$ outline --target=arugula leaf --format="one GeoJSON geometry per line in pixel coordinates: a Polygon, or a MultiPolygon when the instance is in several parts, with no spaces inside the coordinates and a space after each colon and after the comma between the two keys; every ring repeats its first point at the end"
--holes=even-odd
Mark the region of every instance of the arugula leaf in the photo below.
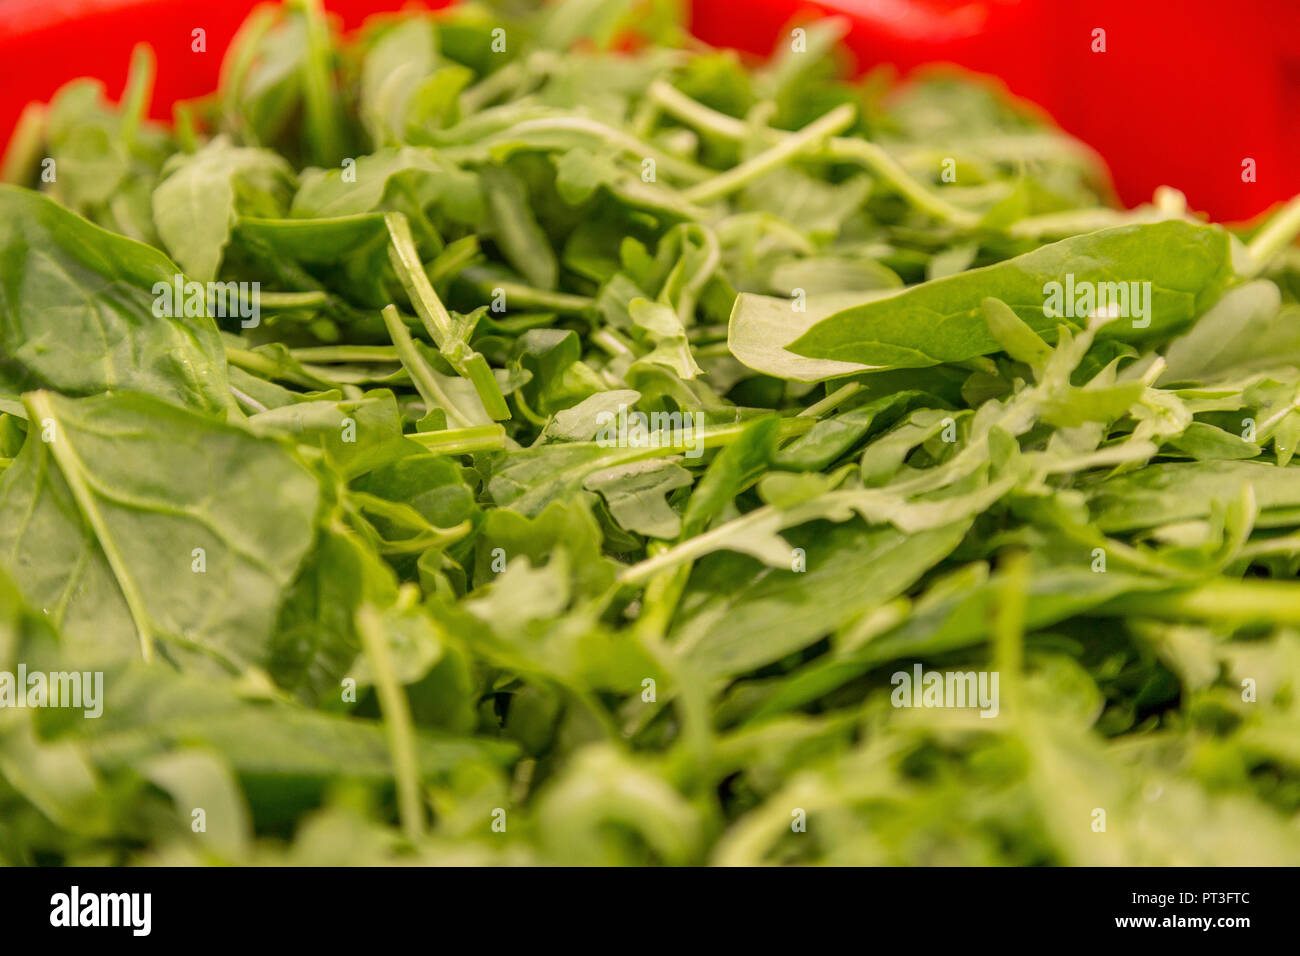
{"type": "Polygon", "coordinates": [[[360,78],[360,108],[372,140],[377,145],[404,141],[408,119],[422,87],[437,67],[438,57],[435,28],[426,20],[413,18],[390,29],[377,40],[367,54],[360,78]]]}
{"type": "Polygon", "coordinates": [[[236,215],[243,214],[272,219],[281,215],[287,205],[294,172],[282,157],[267,150],[234,147],[219,137],[194,154],[178,154],[163,167],[161,180],[153,195],[154,220],[163,244],[186,273],[204,282],[216,278],[236,215]]]}
{"type": "Polygon", "coordinates": [[[482,215],[482,195],[476,177],[471,173],[444,162],[431,150],[408,146],[385,148],[358,158],[354,166],[327,170],[314,168],[303,173],[298,191],[293,198],[290,214],[293,218],[330,219],[383,210],[423,212],[435,207],[457,223],[475,224],[482,215]]]}
{"type": "MultiPolygon", "coordinates": [[[[683,598],[683,615],[674,628],[674,647],[705,676],[722,676],[746,672],[777,661],[811,644],[825,634],[907,589],[917,578],[953,550],[967,531],[964,523],[911,535],[888,527],[865,532],[850,523],[839,525],[812,525],[788,536],[792,546],[805,550],[806,571],[772,571],[749,558],[730,554],[718,555],[702,561],[683,598]]],[[[790,551],[787,566],[792,567],[796,556],[790,551]]]]}
{"type": "Polygon", "coordinates": [[[1209,461],[1160,463],[1097,483],[1088,488],[1089,506],[1096,524],[1103,531],[1127,531],[1201,518],[1209,515],[1213,501],[1226,501],[1246,485],[1252,487],[1260,513],[1258,519],[1261,527],[1288,525],[1300,507],[1300,490],[1290,469],[1255,461],[1209,461]]]}

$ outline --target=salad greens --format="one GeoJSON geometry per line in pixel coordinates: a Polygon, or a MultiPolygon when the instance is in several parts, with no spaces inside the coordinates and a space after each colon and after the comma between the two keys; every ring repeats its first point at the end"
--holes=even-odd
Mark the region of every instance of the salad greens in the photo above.
{"type": "Polygon", "coordinates": [[[313,0],[253,12],[227,54],[218,93],[180,106],[167,127],[148,119],[153,57],[139,50],[120,105],[89,79],[70,82],[14,136],[0,204],[0,862],[247,864],[1273,864],[1300,860],[1300,252],[1300,203],[1236,230],[1197,220],[1174,189],[1137,210],[1118,210],[1097,157],[983,80],[939,71],[898,85],[881,69],[848,81],[840,20],[793,24],[770,62],[754,64],[689,37],[668,1],[563,0],[523,14],[478,4],[377,18],[341,38],[313,0]],[[77,674],[84,706],[59,705],[17,675],[77,674]],[[981,696],[949,700],[956,674],[981,696]]]}

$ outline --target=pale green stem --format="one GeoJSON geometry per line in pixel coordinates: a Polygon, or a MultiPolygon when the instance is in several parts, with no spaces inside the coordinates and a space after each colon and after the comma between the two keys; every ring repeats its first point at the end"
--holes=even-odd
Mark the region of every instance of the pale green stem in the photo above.
{"type": "Polygon", "coordinates": [[[330,74],[332,53],[328,26],[319,0],[294,0],[292,8],[302,12],[306,25],[307,53],[302,62],[302,83],[307,125],[317,152],[316,160],[321,164],[336,164],[341,157],[343,137],[339,115],[336,109],[337,99],[330,74]]]}
{"type": "Polygon", "coordinates": [[[1008,708],[1013,716],[1020,715],[1021,686],[1024,652],[1023,644],[1027,595],[1029,583],[1029,561],[1026,552],[1016,550],[1003,559],[997,589],[998,598],[993,613],[992,629],[994,657],[1008,708]]]}
{"type": "Polygon", "coordinates": [[[42,154],[45,127],[46,109],[43,104],[31,103],[24,108],[11,136],[4,158],[0,181],[13,184],[24,184],[33,176],[42,154]]]}
{"type": "Polygon", "coordinates": [[[429,410],[441,407],[450,421],[454,421],[458,426],[468,427],[475,424],[461,412],[454,401],[446,394],[426,361],[417,351],[407,328],[394,306],[388,305],[382,311],[383,318],[400,360],[429,410]]]}
{"type": "MultiPolygon", "coordinates": [[[[679,699],[682,724],[682,736],[698,767],[706,768],[712,741],[711,718],[705,681],[691,672],[690,663],[664,641],[691,573],[691,563],[685,563],[656,575],[647,582],[642,604],[644,609],[637,621],[637,633],[644,645],[670,678],[679,699]]],[[[651,549],[654,553],[668,549],[663,543],[654,543],[651,549]]]]}
{"type": "Polygon", "coordinates": [[[236,399],[238,403],[246,409],[252,414],[259,414],[269,411],[268,407],[232,385],[229,388],[232,394],[236,399]]]}
{"type": "Polygon", "coordinates": [[[611,329],[600,329],[590,335],[592,342],[614,357],[635,356],[635,351],[624,339],[611,329]]]}
{"type": "Polygon", "coordinates": [[[1295,554],[1300,553],[1300,534],[1289,535],[1252,541],[1242,548],[1239,556],[1244,559],[1252,559],[1272,555],[1295,554]]]}
{"type": "Polygon", "coordinates": [[[972,213],[954,206],[940,197],[913,178],[881,147],[865,140],[837,137],[828,144],[826,152],[829,158],[859,163],[887,181],[916,207],[938,218],[963,228],[971,228],[978,223],[979,217],[972,213]]]}
{"type": "Polygon", "coordinates": [[[424,810],[421,798],[417,742],[408,702],[395,674],[380,614],[373,605],[365,604],[356,611],[356,624],[364,651],[369,662],[391,752],[400,820],[409,839],[416,840],[423,836],[425,825],[424,810]]]}
{"type": "Polygon", "coordinates": [[[833,410],[861,389],[862,385],[856,382],[851,382],[844,385],[827,395],[822,399],[798,413],[798,417],[805,417],[818,418],[833,410]]]}
{"type": "Polygon", "coordinates": [[[754,526],[761,526],[776,510],[770,505],[764,505],[746,514],[686,540],[666,550],[650,556],[620,573],[618,581],[625,585],[636,585],[644,583],[659,574],[685,562],[690,562],[709,553],[717,548],[719,542],[725,541],[738,531],[754,526]]]}
{"type": "Polygon", "coordinates": [[[227,360],[230,364],[261,377],[286,381],[308,388],[320,387],[321,382],[307,375],[300,374],[291,369],[280,367],[278,363],[263,354],[249,350],[227,347],[225,351],[227,360]]]}
{"type": "Polygon", "coordinates": [[[467,329],[459,330],[432,286],[419,258],[406,217],[398,213],[388,213],[385,218],[390,237],[389,258],[412,304],[441,353],[458,373],[472,383],[487,414],[494,420],[510,419],[510,412],[491,369],[482,355],[473,351],[461,336],[467,329]]]}
{"type": "Polygon", "coordinates": [[[478,111],[499,97],[511,91],[527,78],[524,66],[520,61],[515,61],[503,66],[460,94],[460,105],[462,112],[468,114],[478,111]]]}
{"type": "Polygon", "coordinates": [[[1275,215],[1267,223],[1250,242],[1247,247],[1253,260],[1247,278],[1256,275],[1264,269],[1272,258],[1291,244],[1300,232],[1300,195],[1292,199],[1275,215]]]}
{"type": "Polygon", "coordinates": [[[260,51],[262,40],[275,23],[277,11],[268,6],[262,6],[253,10],[238,31],[223,61],[218,87],[222,92],[222,108],[228,122],[238,125],[246,138],[256,143],[247,123],[242,121],[239,100],[245,79],[260,51]]]}
{"type": "Polygon", "coordinates": [[[406,438],[417,442],[435,454],[451,455],[464,454],[482,451],[503,450],[506,446],[506,434],[502,425],[494,423],[487,425],[483,425],[433,432],[417,432],[406,434],[406,438]]]}
{"type": "Polygon", "coordinates": [[[120,134],[123,144],[129,149],[148,109],[152,95],[155,73],[155,63],[153,51],[147,44],[140,43],[135,46],[132,52],[128,77],[121,105],[122,120],[120,134]]]}
{"type": "Polygon", "coordinates": [[[193,109],[190,104],[183,102],[178,102],[173,105],[173,124],[175,136],[181,151],[190,154],[196,152],[201,145],[193,109]]]}
{"type": "Polygon", "coordinates": [[[263,292],[259,291],[257,300],[259,305],[262,309],[278,311],[287,311],[303,309],[314,309],[329,305],[329,295],[324,291],[288,292],[263,292]]]}
{"type": "MultiPolygon", "coordinates": [[[[910,176],[902,166],[880,147],[862,139],[833,136],[826,143],[824,153],[827,158],[854,162],[865,166],[887,181],[906,198],[919,208],[939,218],[964,228],[973,227],[978,221],[978,217],[947,202],[910,176]]],[[[668,84],[661,81],[651,85],[649,93],[669,114],[689,125],[741,142],[752,135],[753,129],[745,122],[714,110],[684,95],[668,84]]],[[[775,139],[795,135],[776,130],[769,130],[767,134],[775,139]]]]}
{"type": "Polygon", "coordinates": [[[508,138],[521,134],[552,131],[585,133],[618,147],[625,152],[639,157],[653,159],[657,167],[674,177],[689,182],[700,182],[710,177],[714,172],[705,167],[680,159],[626,133],[593,119],[573,116],[560,116],[526,120],[498,134],[499,138],[508,138]]]}
{"type": "Polygon", "coordinates": [[[1147,616],[1164,618],[1243,623],[1255,621],[1277,625],[1300,626],[1300,583],[1283,580],[1252,579],[1210,581],[1190,590],[1159,593],[1135,593],[1115,598],[1093,612],[1102,616],[1147,616]]]}
{"type": "Polygon", "coordinates": [[[651,85],[648,91],[649,98],[655,101],[669,114],[695,128],[713,132],[731,140],[742,141],[750,135],[751,129],[744,121],[712,109],[682,93],[665,81],[659,80],[651,85]]]}
{"type": "Polygon", "coordinates": [[[143,594],[131,574],[128,566],[108,528],[86,479],[88,470],[73,448],[50,403],[48,392],[36,391],[24,396],[33,426],[44,428],[46,422],[54,426],[53,439],[45,444],[59,467],[73,497],[95,536],[117,582],[137,630],[143,660],[147,663],[153,660],[154,642],[149,614],[143,594]]]}
{"type": "Polygon", "coordinates": [[[521,284],[482,279],[469,275],[465,277],[475,282],[482,294],[491,295],[498,289],[504,294],[507,309],[516,310],[521,307],[571,314],[582,314],[593,305],[595,300],[588,297],[539,289],[521,284]]]}
{"type": "Polygon", "coordinates": [[[784,136],[777,144],[727,171],[683,191],[682,195],[687,201],[695,203],[713,201],[740,189],[771,171],[782,166],[794,157],[821,147],[829,138],[851,126],[856,116],[856,108],[850,104],[842,104],[797,132],[784,136]]]}
{"type": "Polygon", "coordinates": [[[300,362],[320,364],[369,362],[382,363],[396,362],[400,361],[396,348],[392,346],[339,345],[330,346],[307,347],[290,350],[290,355],[300,362]]]}
{"type": "Polygon", "coordinates": [[[439,348],[444,348],[454,335],[453,320],[430,283],[418,255],[406,216],[396,213],[389,213],[385,218],[391,241],[389,252],[391,262],[413,306],[424,324],[426,331],[439,348]]]}
{"type": "Polygon", "coordinates": [[[1287,416],[1294,410],[1300,409],[1300,396],[1291,402],[1291,404],[1280,409],[1262,422],[1257,425],[1257,433],[1262,434],[1268,432],[1280,423],[1287,416]]]}

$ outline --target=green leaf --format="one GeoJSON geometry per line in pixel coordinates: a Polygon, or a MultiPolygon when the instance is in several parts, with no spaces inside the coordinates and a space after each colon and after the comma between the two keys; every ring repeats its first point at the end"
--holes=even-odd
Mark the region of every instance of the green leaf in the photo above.
{"type": "Polygon", "coordinates": [[[1170,221],[1143,225],[1122,226],[1057,242],[1001,263],[928,282],[888,297],[837,311],[813,325],[788,346],[798,355],[818,360],[878,367],[914,367],[965,360],[996,351],[1000,347],[982,317],[981,302],[991,296],[1002,300],[1035,332],[1048,338],[1062,320],[1074,328],[1082,327],[1085,316],[1068,317],[1081,299],[1061,304],[1060,315],[1051,314],[1048,283],[1061,283],[1063,301],[1067,274],[1073,276],[1073,289],[1085,283],[1150,283],[1149,315],[1114,322],[1107,333],[1126,339],[1139,340],[1182,328],[1215,301],[1233,277],[1228,234],[1218,227],[1170,221]]]}
{"type": "Polygon", "coordinates": [[[818,296],[857,292],[871,292],[901,288],[902,281],[895,272],[875,260],[824,256],[811,256],[787,260],[773,267],[768,284],[771,291],[778,294],[792,295],[797,288],[809,296],[818,296]]]}
{"type": "Polygon", "coordinates": [[[405,210],[399,199],[406,199],[418,210],[438,209],[454,222],[477,223],[483,214],[482,196],[477,177],[440,159],[433,150],[410,146],[385,148],[357,158],[355,164],[329,170],[317,169],[304,172],[299,189],[293,199],[290,213],[293,218],[322,219],[352,216],[384,209],[405,210]]]}
{"type": "MultiPolygon", "coordinates": [[[[88,752],[97,765],[105,767],[132,766],[173,750],[178,741],[202,744],[218,754],[250,785],[281,787],[282,798],[307,788],[319,795],[321,784],[342,774],[362,779],[391,778],[388,750],[380,727],[373,722],[347,719],[280,703],[242,700],[219,682],[177,675],[156,667],[131,664],[114,666],[104,681],[108,693],[104,718],[87,724],[88,752]]],[[[418,739],[420,777],[430,781],[464,764],[505,764],[513,750],[507,743],[476,741],[424,732],[418,739]]]]}
{"type": "Polygon", "coordinates": [[[1260,512],[1257,522],[1261,527],[1291,524],[1300,506],[1300,469],[1284,468],[1258,461],[1213,460],[1209,461],[1160,463],[1097,483],[1088,489],[1088,501],[1093,520],[1099,529],[1107,533],[1129,531],[1207,517],[1214,501],[1225,502],[1235,497],[1244,485],[1252,486],[1260,512]]]}
{"type": "Polygon", "coordinates": [[[680,534],[682,519],[665,500],[665,496],[675,490],[692,485],[694,480],[689,472],[672,462],[650,460],[617,467],[593,474],[584,481],[586,489],[599,492],[606,501],[614,518],[625,530],[661,539],[674,539],[680,534]]]}
{"type": "Polygon", "coordinates": [[[1000,87],[960,75],[855,74],[842,18],[795,20],[766,65],[691,40],[678,0],[462,4],[377,18],[351,31],[318,0],[255,9],[229,48],[215,95],[176,106],[170,128],[148,120],[153,58],[139,46],[119,105],[85,79],[23,112],[0,187],[0,865],[1134,865],[1284,863],[1300,856],[1292,819],[1300,790],[1300,494],[1295,452],[1300,440],[1300,199],[1255,224],[1205,225],[1172,187],[1135,209],[1117,208],[1100,158],[1000,87]],[[208,317],[207,301],[255,288],[260,322],[208,317]],[[62,697],[102,673],[101,717],[62,697]],[[61,699],[19,701],[40,673],[61,699]]]}
{"type": "Polygon", "coordinates": [[[775,417],[765,417],[747,425],[737,438],[721,451],[711,464],[688,503],[683,517],[682,532],[685,537],[696,535],[705,529],[713,518],[732,502],[736,495],[752,484],[769,465],[776,448],[779,422],[775,417]]]}
{"type": "Polygon", "coordinates": [[[1013,310],[997,298],[986,298],[980,304],[989,330],[1003,350],[1011,357],[1036,369],[1042,368],[1052,350],[1013,310]]]}
{"type": "Polygon", "coordinates": [[[677,651],[704,675],[722,677],[748,671],[780,659],[807,646],[869,609],[884,603],[910,586],[918,577],[953,550],[966,532],[966,523],[911,535],[886,527],[865,532],[853,522],[839,525],[813,525],[788,535],[792,546],[805,549],[806,570],[773,571],[748,558],[729,553],[703,560],[691,580],[684,603],[691,610],[675,624],[673,638],[677,651]]]}
{"type": "Polygon", "coordinates": [[[408,117],[419,88],[436,69],[438,62],[435,27],[422,18],[412,18],[401,23],[384,33],[369,50],[363,63],[360,81],[360,109],[372,141],[379,146],[404,141],[408,117]]]}
{"type": "Polygon", "coordinates": [[[861,296],[840,294],[818,297],[801,304],[798,299],[784,299],[743,293],[737,296],[729,321],[727,345],[736,359],[754,371],[800,382],[812,382],[868,371],[875,367],[855,362],[809,358],[792,350],[792,346],[801,335],[841,309],[850,301],[860,300],[861,296]]]}
{"type": "Polygon", "coordinates": [[[506,168],[489,166],[481,170],[492,234],[509,263],[534,286],[548,290],[555,289],[558,275],[558,264],[548,239],[529,209],[527,189],[521,180],[506,168]]]}
{"type": "Polygon", "coordinates": [[[217,276],[234,221],[241,213],[270,219],[282,215],[289,202],[294,171],[282,157],[268,150],[234,147],[220,137],[194,154],[178,154],[164,166],[161,180],[153,194],[153,217],[162,241],[173,258],[188,274],[201,281],[210,281],[217,276]]]}
{"type": "Polygon", "coordinates": [[[158,251],[93,226],[44,197],[20,188],[0,185],[0,366],[24,388],[50,388],[76,396],[116,389],[143,392],[177,404],[208,411],[231,409],[234,403],[226,385],[224,354],[213,321],[206,315],[161,315],[159,290],[171,290],[185,276],[158,251]]]}
{"type": "Polygon", "coordinates": [[[43,431],[33,430],[18,460],[0,479],[0,556],[31,603],[44,609],[78,652],[99,661],[131,656],[162,657],[187,670],[239,672],[267,661],[269,636],[286,589],[312,543],[319,496],[316,480],[277,443],[145,396],[125,394],[72,400],[40,391],[27,397],[27,408],[43,431]]]}
{"type": "Polygon", "coordinates": [[[1293,306],[1281,307],[1281,295],[1274,283],[1257,280],[1228,291],[1191,329],[1171,342],[1164,353],[1167,366],[1161,377],[1164,382],[1193,381],[1215,381],[1229,374],[1240,374],[1247,371],[1300,364],[1300,310],[1293,306]]]}

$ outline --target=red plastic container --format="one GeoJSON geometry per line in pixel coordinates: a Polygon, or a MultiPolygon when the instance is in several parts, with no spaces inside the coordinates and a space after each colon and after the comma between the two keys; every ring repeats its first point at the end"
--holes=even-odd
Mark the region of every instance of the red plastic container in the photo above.
{"type": "MultiPolygon", "coordinates": [[[[1000,77],[1016,93],[1042,104],[1063,127],[1098,149],[1112,167],[1120,197],[1130,205],[1148,199],[1157,185],[1168,184],[1184,190],[1191,205],[1219,220],[1243,220],[1300,191],[1300,13],[1298,0],[918,0],[830,0],[814,3],[785,0],[693,0],[693,30],[706,41],[757,53],[768,53],[793,16],[820,12],[846,15],[853,24],[848,40],[862,70],[886,61],[905,71],[930,63],[951,62],[1000,77]],[[1242,177],[1245,161],[1253,159],[1254,182],[1242,177]]],[[[5,140],[24,105],[46,99],[65,81],[81,74],[100,77],[114,96],[122,90],[130,49],[139,40],[152,44],[159,62],[153,113],[166,118],[174,101],[214,90],[223,52],[255,0],[0,0],[0,58],[5,75],[0,91],[0,140],[5,140]],[[194,51],[194,30],[204,30],[205,50],[194,51]]],[[[358,26],[367,14],[410,6],[405,0],[325,0],[347,28],[358,26]]]]}

